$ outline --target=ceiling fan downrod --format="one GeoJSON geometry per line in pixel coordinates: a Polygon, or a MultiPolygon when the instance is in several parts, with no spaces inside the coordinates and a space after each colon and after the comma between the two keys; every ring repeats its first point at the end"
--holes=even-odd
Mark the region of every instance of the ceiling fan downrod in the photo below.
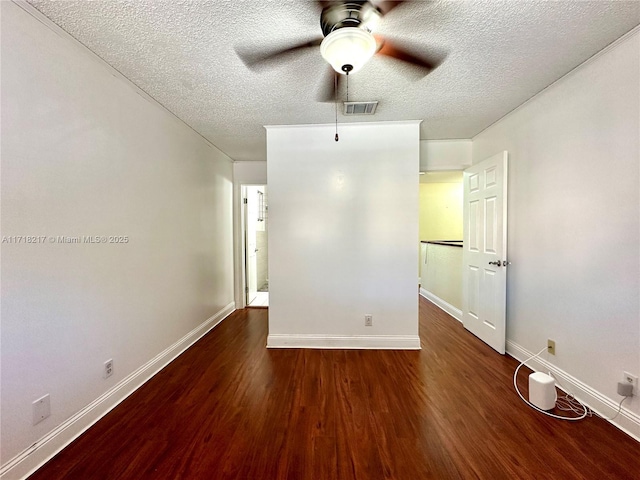
{"type": "Polygon", "coordinates": [[[334,74],[334,84],[335,116],[335,127],[336,125],[335,141],[337,142],[339,141],[339,137],[337,129],[338,129],[338,113],[337,82],[337,76],[338,75],[334,74]]]}

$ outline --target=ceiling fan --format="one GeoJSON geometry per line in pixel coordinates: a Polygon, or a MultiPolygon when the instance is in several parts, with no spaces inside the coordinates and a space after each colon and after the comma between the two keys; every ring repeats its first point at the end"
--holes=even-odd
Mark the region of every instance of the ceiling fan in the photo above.
{"type": "Polygon", "coordinates": [[[447,55],[435,51],[428,55],[423,54],[415,55],[398,45],[373,32],[382,18],[405,1],[348,0],[337,1],[315,1],[321,8],[320,23],[323,36],[314,40],[267,52],[237,52],[242,61],[251,68],[258,68],[277,62],[288,56],[319,46],[321,55],[330,65],[331,82],[325,82],[326,87],[319,97],[319,101],[333,101],[341,77],[358,72],[374,55],[382,55],[405,63],[415,68],[424,76],[439,66],[447,55]]]}

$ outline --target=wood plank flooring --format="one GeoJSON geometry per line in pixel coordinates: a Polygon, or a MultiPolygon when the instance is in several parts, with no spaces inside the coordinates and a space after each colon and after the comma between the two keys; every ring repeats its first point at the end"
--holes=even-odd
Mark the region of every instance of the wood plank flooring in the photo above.
{"type": "MultiPolygon", "coordinates": [[[[420,302],[421,351],[266,350],[268,309],[244,309],[232,315],[29,478],[32,480],[73,479],[215,479],[328,479],[407,479],[640,479],[640,444],[596,416],[579,422],[563,422],[541,415],[522,403],[514,392],[511,380],[517,361],[499,355],[463,329],[459,323],[422,298],[420,302]]],[[[524,391],[528,371],[520,372],[524,391]]]]}

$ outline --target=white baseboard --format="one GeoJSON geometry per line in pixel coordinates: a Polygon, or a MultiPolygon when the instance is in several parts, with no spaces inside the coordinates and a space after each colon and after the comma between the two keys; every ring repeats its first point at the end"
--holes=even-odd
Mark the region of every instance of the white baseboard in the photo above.
{"type": "Polygon", "coordinates": [[[300,348],[323,349],[384,349],[407,350],[417,350],[421,349],[419,336],[406,336],[392,335],[386,336],[380,335],[356,336],[301,335],[276,334],[270,334],[267,338],[267,348],[300,348]]]}
{"type": "Polygon", "coordinates": [[[30,475],[109,412],[212,329],[235,310],[235,302],[232,302],[165,350],[122,380],[109,390],[68,419],[32,445],[0,467],[0,479],[23,479],[30,475]]]}
{"type": "Polygon", "coordinates": [[[462,311],[448,303],[432,293],[428,291],[423,288],[420,288],[420,295],[427,299],[432,303],[437,306],[457,320],[462,322],[462,311]]]}
{"type": "MultiPolygon", "coordinates": [[[[612,417],[617,413],[619,400],[615,401],[547,361],[539,357],[527,362],[527,366],[535,371],[551,372],[557,380],[556,385],[565,392],[573,394],[580,401],[599,414],[605,417],[612,417]]],[[[640,415],[639,415],[623,407],[618,416],[609,422],[640,442],[640,415]]],[[[525,360],[535,354],[512,341],[507,341],[506,353],[520,361],[525,360]]]]}

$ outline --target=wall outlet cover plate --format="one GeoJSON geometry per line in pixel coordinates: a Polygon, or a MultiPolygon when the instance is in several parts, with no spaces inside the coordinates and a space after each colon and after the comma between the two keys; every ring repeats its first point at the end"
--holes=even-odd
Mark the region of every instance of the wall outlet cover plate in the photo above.
{"type": "Polygon", "coordinates": [[[42,397],[32,402],[33,408],[33,425],[37,424],[46,418],[50,416],[50,396],[51,395],[47,394],[42,397]]]}

